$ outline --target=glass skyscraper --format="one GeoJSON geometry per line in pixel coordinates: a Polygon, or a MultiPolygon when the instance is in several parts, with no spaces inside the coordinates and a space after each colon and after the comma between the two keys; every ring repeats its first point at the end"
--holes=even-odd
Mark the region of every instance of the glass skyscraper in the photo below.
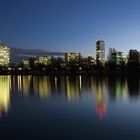
{"type": "Polygon", "coordinates": [[[99,64],[104,65],[105,63],[105,41],[104,41],[100,39],[100,41],[99,39],[96,43],[96,63],[99,64]]]}

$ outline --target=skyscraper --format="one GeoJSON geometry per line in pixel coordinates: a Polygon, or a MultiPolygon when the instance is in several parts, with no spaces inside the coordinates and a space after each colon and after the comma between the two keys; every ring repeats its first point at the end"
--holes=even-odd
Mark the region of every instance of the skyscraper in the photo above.
{"type": "Polygon", "coordinates": [[[96,63],[99,64],[104,65],[105,63],[105,41],[104,41],[100,39],[100,41],[99,39],[96,43],[96,63]]]}
{"type": "Polygon", "coordinates": [[[4,66],[8,67],[10,63],[10,48],[9,48],[6,46],[2,44],[0,44],[0,66],[4,66]]]}

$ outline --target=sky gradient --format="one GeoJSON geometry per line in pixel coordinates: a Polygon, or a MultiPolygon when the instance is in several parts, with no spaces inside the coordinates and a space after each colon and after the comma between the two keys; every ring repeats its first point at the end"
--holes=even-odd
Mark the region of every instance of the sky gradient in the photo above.
{"type": "Polygon", "coordinates": [[[0,40],[10,46],[20,48],[35,48],[44,49],[48,51],[71,52],[80,52],[84,56],[91,55],[95,56],[95,44],[97,39],[101,38],[106,41],[106,53],[108,53],[108,48],[115,48],[120,51],[124,51],[126,55],[130,49],[136,49],[140,50],[140,1],[138,0],[0,0],[0,40]]]}

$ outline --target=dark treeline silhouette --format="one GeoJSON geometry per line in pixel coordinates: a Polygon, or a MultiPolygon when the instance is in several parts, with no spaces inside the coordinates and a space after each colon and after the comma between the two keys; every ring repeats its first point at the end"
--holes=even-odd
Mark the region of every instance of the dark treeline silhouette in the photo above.
{"type": "Polygon", "coordinates": [[[76,65],[72,63],[62,66],[58,61],[54,61],[54,62],[48,65],[40,64],[34,64],[34,60],[31,58],[29,61],[29,67],[23,67],[25,66],[21,63],[17,66],[13,64],[12,63],[10,68],[4,67],[0,67],[0,74],[29,74],[48,75],[69,75],[73,74],[80,75],[88,75],[111,76],[136,76],[136,77],[140,75],[140,65],[139,63],[135,63],[129,62],[126,64],[118,65],[114,63],[109,63],[107,62],[104,66],[100,64],[89,65],[81,64],[83,63],[79,64],[76,65]]]}

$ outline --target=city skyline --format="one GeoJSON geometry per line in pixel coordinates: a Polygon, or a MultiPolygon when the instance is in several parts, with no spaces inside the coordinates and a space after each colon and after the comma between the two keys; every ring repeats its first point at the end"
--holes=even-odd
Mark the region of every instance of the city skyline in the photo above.
{"type": "Polygon", "coordinates": [[[69,52],[80,52],[84,56],[90,55],[91,56],[95,56],[96,50],[96,46],[95,42],[101,37],[104,41],[105,38],[106,48],[106,52],[110,48],[115,48],[125,53],[126,53],[132,48],[140,50],[139,39],[140,34],[139,30],[139,26],[140,22],[139,15],[140,10],[138,4],[139,6],[139,0],[120,0],[113,2],[110,0],[75,0],[58,0],[60,1],[52,0],[54,1],[46,0],[23,1],[13,0],[14,1],[6,0],[2,0],[1,3],[2,7],[0,10],[0,16],[2,17],[0,20],[0,40],[5,43],[11,46],[19,48],[28,48],[32,49],[35,48],[44,49],[48,51],[69,52]]]}
{"type": "Polygon", "coordinates": [[[2,140],[11,138],[15,140],[24,139],[72,140],[81,140],[94,139],[100,140],[104,139],[111,140],[139,140],[140,136],[139,130],[140,130],[140,38],[140,0],[0,0],[0,136],[2,140]]]}

